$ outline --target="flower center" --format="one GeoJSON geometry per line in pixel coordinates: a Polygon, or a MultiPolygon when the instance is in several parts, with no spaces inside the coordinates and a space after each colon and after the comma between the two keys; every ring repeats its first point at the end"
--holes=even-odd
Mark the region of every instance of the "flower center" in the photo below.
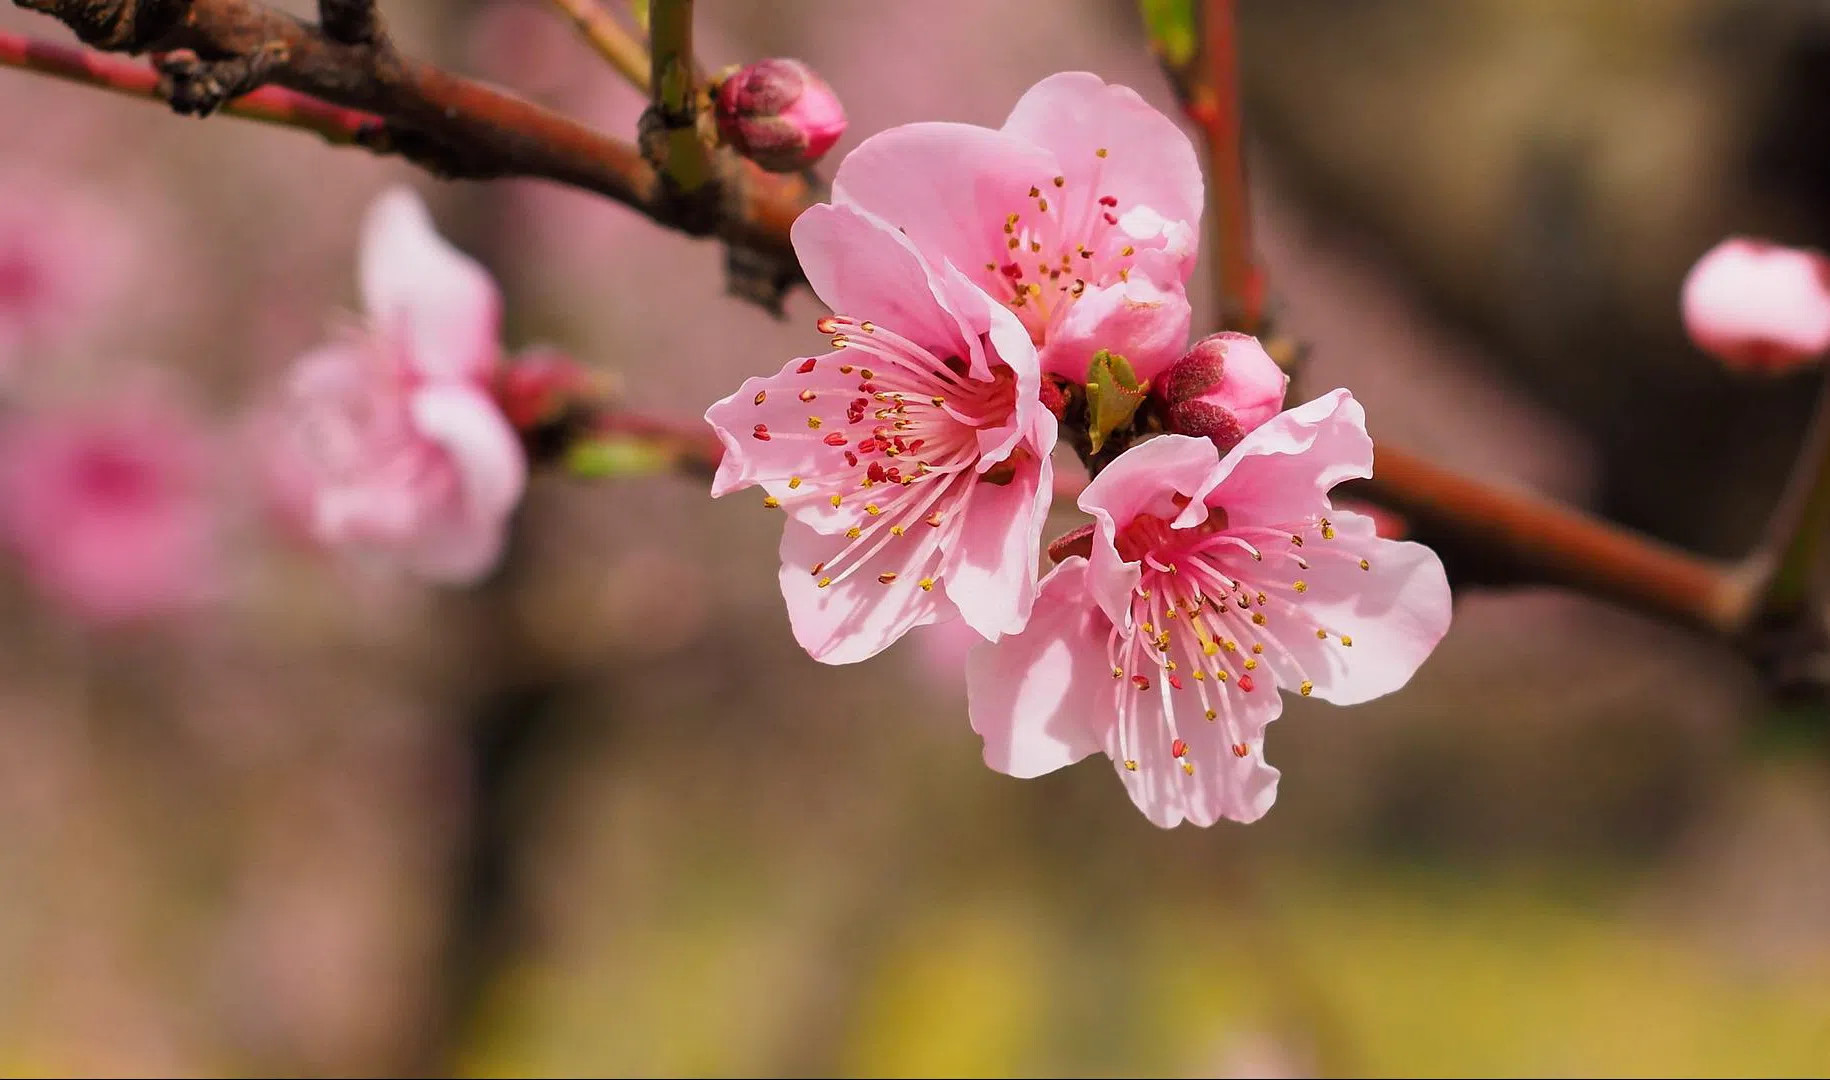
{"type": "Polygon", "coordinates": [[[991,252],[983,267],[980,284],[1016,311],[1035,343],[1042,344],[1058,319],[1090,287],[1127,279],[1135,248],[1118,225],[1122,210],[1118,197],[1099,191],[1109,151],[1100,147],[1094,173],[1083,185],[1058,175],[1029,187],[1027,203],[1007,214],[1001,224],[1003,248],[991,252]]]}
{"type": "Polygon", "coordinates": [[[1177,530],[1160,516],[1141,514],[1117,533],[1120,557],[1143,564],[1141,578],[1132,595],[1129,626],[1112,628],[1107,649],[1118,696],[1119,738],[1125,768],[1137,769],[1137,752],[1167,752],[1189,776],[1196,770],[1176,721],[1176,700],[1195,698],[1206,721],[1215,724],[1234,755],[1245,758],[1252,751],[1235,714],[1241,695],[1257,692],[1259,681],[1269,679],[1265,692],[1276,693],[1279,682],[1308,697],[1314,686],[1297,654],[1306,637],[1352,647],[1353,636],[1317,622],[1302,601],[1310,586],[1304,575],[1317,563],[1348,561],[1367,572],[1370,563],[1332,544],[1337,530],[1325,516],[1281,526],[1231,526],[1221,508],[1213,508],[1201,526],[1177,530]],[[1167,726],[1168,744],[1154,750],[1142,744],[1141,694],[1159,693],[1167,726]]]}
{"type": "MultiPolygon", "coordinates": [[[[836,350],[858,354],[861,364],[833,354],[803,361],[797,371],[807,382],[794,396],[803,418],[794,430],[775,430],[765,423],[754,425],[752,438],[808,440],[819,445],[809,474],[788,479],[789,498],[823,502],[849,523],[841,551],[810,568],[822,588],[843,581],[894,541],[919,528],[918,549],[903,564],[921,566],[951,536],[978,480],[1008,484],[1015,469],[977,476],[979,430],[1006,423],[1017,405],[1014,374],[1000,365],[989,380],[974,379],[960,356],[943,357],[871,322],[833,315],[818,322],[836,350]]],[[[893,585],[899,573],[879,573],[880,584],[893,585]]],[[[930,591],[937,579],[926,575],[915,583],[930,591]]],[[[760,409],[768,402],[768,391],[761,391],[753,403],[760,409]]],[[[785,500],[771,494],[764,504],[779,507],[785,500]]]]}

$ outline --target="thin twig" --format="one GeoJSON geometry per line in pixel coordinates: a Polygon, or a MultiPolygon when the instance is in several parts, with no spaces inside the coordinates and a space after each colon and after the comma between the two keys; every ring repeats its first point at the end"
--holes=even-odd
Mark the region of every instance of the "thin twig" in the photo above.
{"type": "Polygon", "coordinates": [[[1227,327],[1253,334],[1261,331],[1265,290],[1252,245],[1249,201],[1242,142],[1243,126],[1239,102],[1234,0],[1207,0],[1201,19],[1204,80],[1194,88],[1186,113],[1202,127],[1207,154],[1213,246],[1222,319],[1227,327]]]}
{"type": "Polygon", "coordinates": [[[531,176],[559,181],[610,197],[660,222],[694,234],[715,234],[731,243],[751,248],[794,266],[786,229],[802,208],[805,186],[767,180],[748,168],[721,178],[723,197],[715,214],[668,196],[657,173],[635,147],[531,102],[400,54],[386,38],[356,46],[332,40],[317,27],[251,0],[187,0],[178,19],[167,0],[14,0],[20,5],[54,15],[90,44],[109,51],[166,53],[161,94],[192,111],[206,112],[263,83],[275,84],[337,105],[382,116],[388,137],[367,147],[400,154],[441,175],[463,178],[531,176]]]}
{"type": "Polygon", "coordinates": [[[698,90],[692,40],[693,0],[652,0],[650,16],[652,110],[661,131],[657,164],[672,185],[681,193],[694,193],[714,179],[708,148],[700,131],[698,90]]]}
{"type": "Polygon", "coordinates": [[[599,54],[628,81],[645,95],[649,93],[652,81],[651,62],[647,49],[595,0],[551,0],[554,6],[571,18],[577,29],[599,54]]]}
{"type": "MultiPolygon", "coordinates": [[[[150,100],[162,100],[159,73],[147,62],[36,39],[15,32],[0,31],[0,67],[15,67],[150,100]]],[[[385,128],[380,116],[336,106],[281,87],[268,86],[226,103],[223,112],[267,123],[313,131],[333,144],[381,147],[385,142],[385,128]]]]}

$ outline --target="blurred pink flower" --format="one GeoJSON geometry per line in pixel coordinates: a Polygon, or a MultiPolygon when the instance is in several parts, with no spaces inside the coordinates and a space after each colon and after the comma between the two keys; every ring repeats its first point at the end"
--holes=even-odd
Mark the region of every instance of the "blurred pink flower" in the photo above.
{"type": "Polygon", "coordinates": [[[1168,405],[1168,426],[1172,432],[1211,438],[1222,453],[1229,451],[1244,435],[1280,413],[1289,379],[1253,336],[1225,331],[1200,340],[1170,368],[1160,385],[1168,405]]]}
{"type": "Polygon", "coordinates": [[[833,184],[834,203],[858,207],[904,230],[923,255],[939,266],[944,260],[1012,308],[1040,349],[1042,370],[1083,382],[1094,353],[1103,347],[1126,357],[1140,378],[1152,379],[1183,353],[1191,317],[1184,287],[1195,261],[1204,186],[1193,148],[1182,130],[1127,87],[1108,85],[1094,74],[1072,72],[1050,76],[1027,91],[999,131],[960,123],[916,123],[893,128],[864,141],[841,162],[833,184]]]}
{"type": "Polygon", "coordinates": [[[172,613],[206,599],[219,569],[209,441],[190,418],[161,403],[135,399],[77,410],[56,410],[19,415],[0,427],[0,535],[38,588],[85,621],[110,625],[172,613]]]}
{"type": "Polygon", "coordinates": [[[1830,346],[1830,261],[1818,252],[1785,247],[1758,240],[1737,237],[1724,240],[1702,257],[1689,272],[1682,290],[1683,318],[1693,343],[1731,368],[1778,374],[1820,357],[1830,346]]]}
{"type": "Polygon", "coordinates": [[[398,187],[379,197],[363,225],[360,282],[370,324],[300,358],[290,376],[278,475],[287,495],[303,507],[310,531],[319,542],[373,554],[430,580],[453,583],[473,582],[492,569],[503,551],[508,521],[526,486],[526,463],[519,441],[490,393],[499,362],[499,294],[485,270],[439,237],[422,202],[410,190],[398,187]]]}
{"type": "Polygon", "coordinates": [[[0,378],[13,370],[29,352],[56,348],[83,334],[108,315],[123,293],[132,252],[133,235],[122,215],[109,204],[66,182],[32,175],[0,175],[0,378]]]}
{"type": "Polygon", "coordinates": [[[1370,519],[1332,508],[1327,491],[1343,480],[1371,475],[1372,451],[1360,405],[1342,389],[1280,414],[1248,435],[1224,458],[1209,440],[1168,434],[1129,449],[1088,485],[1078,504],[1096,519],[1091,558],[1071,555],[1046,578],[1027,630],[1005,642],[977,647],[969,663],[970,716],[991,767],[1017,777],[1036,777],[1103,750],[1112,760],[1135,804],[1158,826],[1257,820],[1274,802],[1279,773],[1262,760],[1264,730],[1281,712],[1280,687],[1340,704],[1359,703],[1402,687],[1445,635],[1451,614],[1449,586],[1438,558],[1422,545],[1378,539],[1370,519]]]}
{"type": "Polygon", "coordinates": [[[1056,422],[1038,400],[1040,377],[1030,339],[1012,313],[951,269],[927,265],[901,234],[850,208],[816,204],[793,227],[794,246],[814,291],[839,315],[821,320],[821,331],[833,334],[834,352],[792,361],[775,376],[752,378],[705,414],[727,449],[712,487],[715,496],[759,484],[767,490],[766,504],[787,511],[780,578],[795,636],[816,660],[850,663],[875,655],[912,628],[958,615],[989,640],[1021,629],[1036,595],[1035,555],[1050,499],[1056,422]]]}

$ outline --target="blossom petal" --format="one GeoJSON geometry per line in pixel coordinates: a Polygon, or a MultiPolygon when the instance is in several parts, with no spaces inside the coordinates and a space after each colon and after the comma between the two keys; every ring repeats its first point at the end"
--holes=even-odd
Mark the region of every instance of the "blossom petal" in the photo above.
{"type": "Polygon", "coordinates": [[[849,381],[843,384],[832,369],[845,361],[835,352],[816,357],[802,357],[791,361],[773,376],[748,378],[737,391],[712,405],[704,415],[725,448],[713,481],[712,496],[719,497],[752,485],[835,472],[842,463],[843,449],[828,446],[808,428],[809,405],[797,396],[805,392],[826,395],[843,415],[843,400],[856,393],[849,381]],[[815,368],[810,372],[801,371],[811,361],[815,368]]]}
{"type": "Polygon", "coordinates": [[[480,379],[492,373],[499,359],[500,296],[491,277],[478,263],[449,244],[437,232],[423,202],[409,188],[397,187],[385,192],[372,206],[364,222],[359,271],[361,292],[369,314],[389,334],[406,343],[408,365],[419,376],[437,379],[480,379]]]}
{"type": "Polygon", "coordinates": [[[854,663],[875,656],[911,629],[953,616],[955,608],[942,589],[921,589],[919,581],[936,573],[939,552],[912,533],[886,544],[843,579],[822,588],[809,568],[834,554],[834,540],[791,518],[786,524],[780,550],[783,563],[779,577],[795,639],[815,660],[830,664],[854,663]],[[886,582],[883,575],[895,575],[886,582]]]}
{"type": "Polygon", "coordinates": [[[1123,355],[1140,379],[1155,379],[1178,359],[1187,347],[1192,312],[1182,283],[1174,279],[1163,285],[1141,275],[1133,275],[1127,280],[1088,289],[1051,330],[1040,361],[1045,371],[1084,383],[1092,357],[1103,348],[1123,355]]]}
{"type": "Polygon", "coordinates": [[[1346,389],[1337,389],[1279,414],[1251,432],[1221,460],[1207,503],[1226,507],[1233,524],[1282,524],[1328,512],[1328,491],[1345,480],[1372,476],[1373,445],[1365,430],[1364,410],[1346,389]]]}
{"type": "Polygon", "coordinates": [[[1190,497],[1189,510],[1205,516],[1204,494],[1210,489],[1218,455],[1210,440],[1177,435],[1163,435],[1128,449],[1100,473],[1079,496],[1078,505],[1095,519],[1097,525],[1090,563],[1088,588],[1109,618],[1121,627],[1129,624],[1132,593],[1141,578],[1140,564],[1124,560],[1116,550],[1117,533],[1141,514],[1150,513],[1169,521],[1186,512],[1173,501],[1177,493],[1190,497]]]}
{"type": "Polygon", "coordinates": [[[989,641],[1022,631],[1037,595],[1036,560],[1046,517],[1052,497],[1052,463],[1046,456],[1025,462],[1005,485],[976,480],[969,506],[942,562],[941,581],[966,622],[989,641]]]}
{"type": "Polygon", "coordinates": [[[971,727],[984,739],[984,760],[993,770],[1020,778],[1033,778],[1071,764],[1101,749],[1096,727],[1110,711],[1111,687],[1105,656],[1106,621],[1084,598],[1085,559],[1071,556],[1045,578],[1029,624],[1021,634],[975,648],[966,662],[971,727]]]}
{"type": "MultiPolygon", "coordinates": [[[[816,204],[802,213],[792,226],[792,241],[812,290],[835,312],[883,326],[942,357],[973,354],[978,368],[985,368],[977,333],[945,301],[957,294],[934,278],[934,273],[905,237],[880,221],[845,205],[816,204]]],[[[974,371],[976,377],[989,378],[989,370],[974,371]]]]}
{"type": "Polygon", "coordinates": [[[834,203],[860,207],[905,232],[916,248],[937,264],[943,260],[972,272],[988,263],[1003,264],[1009,256],[1003,226],[1009,214],[1028,211],[1033,204],[1028,191],[1059,173],[1054,156],[1026,139],[983,127],[954,123],[916,123],[893,128],[866,139],[842,161],[832,183],[834,203]]]}
{"type": "MultiPolygon", "coordinates": [[[[1103,712],[1111,718],[1103,737],[1104,747],[1134,804],[1155,824],[1168,829],[1184,821],[1204,827],[1223,819],[1248,824],[1263,816],[1275,801],[1279,772],[1263,760],[1263,736],[1266,726],[1281,713],[1281,697],[1266,686],[1249,693],[1229,693],[1223,718],[1207,722],[1198,700],[1187,690],[1173,690],[1164,679],[1135,696],[1136,713],[1127,744],[1120,741],[1115,704],[1108,704],[1103,712]],[[1180,759],[1173,754],[1178,737],[1187,749],[1180,759]],[[1125,768],[1126,753],[1138,764],[1135,770],[1125,768]],[[1235,744],[1246,748],[1243,757],[1234,751],[1235,744]],[[1171,707],[1175,709],[1173,730],[1169,720],[1171,707]],[[1193,765],[1193,773],[1185,771],[1184,763],[1193,765]]],[[[1106,701],[1126,692],[1126,682],[1107,679],[1106,701]]]]}
{"type": "Polygon", "coordinates": [[[417,431],[446,451],[455,469],[458,489],[456,510],[442,528],[427,531],[416,546],[414,562],[421,573],[444,581],[471,582],[489,571],[499,558],[506,538],[509,519],[526,488],[527,462],[515,433],[489,396],[464,383],[433,384],[414,392],[407,405],[417,431]]]}
{"type": "Polygon", "coordinates": [[[1284,689],[1295,689],[1305,677],[1312,682],[1314,696],[1341,705],[1357,704],[1397,690],[1407,683],[1447,632],[1452,614],[1450,587],[1438,556],[1424,545],[1378,538],[1372,518],[1338,509],[1331,516],[1334,538],[1308,544],[1304,550],[1310,567],[1301,574],[1307,589],[1294,600],[1282,605],[1289,614],[1272,611],[1272,629],[1293,619],[1301,629],[1277,635],[1280,647],[1266,654],[1284,689]],[[1328,632],[1328,638],[1317,638],[1314,628],[1328,632]]]}
{"type": "MultiPolygon", "coordinates": [[[[1145,206],[1167,221],[1184,223],[1191,229],[1199,224],[1204,196],[1202,176],[1192,143],[1178,125],[1127,87],[1107,84],[1099,76],[1084,72],[1064,72],[1041,80],[1017,102],[1002,130],[1048,150],[1059,161],[1070,190],[1083,189],[1116,197],[1122,209],[1145,206]]],[[[1191,244],[1180,268],[1184,282],[1194,266],[1191,244]]]]}

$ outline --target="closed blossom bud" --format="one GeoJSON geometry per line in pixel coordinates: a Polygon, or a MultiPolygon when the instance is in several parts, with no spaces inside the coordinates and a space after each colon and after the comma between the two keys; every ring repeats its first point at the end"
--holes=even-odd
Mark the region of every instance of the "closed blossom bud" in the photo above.
{"type": "Polygon", "coordinates": [[[834,91],[804,64],[794,59],[770,58],[747,65],[727,78],[717,90],[716,117],[720,134],[726,143],[770,172],[794,173],[818,161],[842,135],[846,126],[845,113],[834,91]]]}
{"type": "Polygon", "coordinates": [[[1819,357],[1830,347],[1830,262],[1822,254],[1744,238],[1729,238],[1710,250],[1693,266],[1683,285],[1682,304],[1685,326],[1694,343],[1732,369],[1780,374],[1819,357]]]}
{"type": "Polygon", "coordinates": [[[590,371],[557,349],[537,347],[525,350],[498,374],[494,390],[497,403],[513,427],[524,434],[544,424],[558,419],[575,400],[592,392],[593,382],[590,371]]]}
{"type": "Polygon", "coordinates": [[[1171,432],[1211,438],[1224,454],[1239,442],[1245,434],[1281,412],[1288,378],[1255,338],[1245,334],[1224,331],[1200,340],[1167,371],[1160,385],[1167,407],[1167,426],[1171,432]]]}

